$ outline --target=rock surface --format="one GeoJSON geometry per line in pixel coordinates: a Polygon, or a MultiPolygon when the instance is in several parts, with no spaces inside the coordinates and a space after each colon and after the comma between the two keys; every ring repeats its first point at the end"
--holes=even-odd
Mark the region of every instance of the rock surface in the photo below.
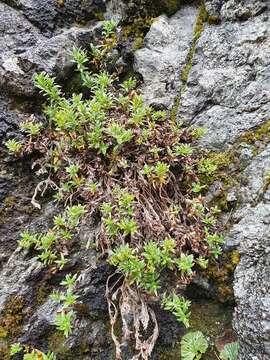
{"type": "Polygon", "coordinates": [[[105,2],[102,0],[49,0],[44,1],[40,0],[5,0],[2,2],[9,4],[33,24],[45,34],[49,34],[53,31],[65,26],[69,26],[76,22],[81,23],[93,19],[97,19],[98,15],[105,11],[105,2]]]}
{"type": "MultiPolygon", "coordinates": [[[[48,296],[52,291],[58,288],[66,272],[59,273],[55,276],[34,257],[30,252],[17,250],[17,241],[24,230],[45,231],[50,225],[55,214],[55,206],[49,203],[49,199],[40,199],[42,206],[41,212],[31,207],[31,198],[36,185],[31,167],[31,160],[26,158],[14,161],[7,153],[4,144],[7,138],[15,136],[19,139],[21,135],[17,126],[34,111],[39,117],[41,101],[32,81],[34,72],[45,71],[63,82],[68,78],[71,67],[70,54],[73,46],[87,47],[101,34],[101,24],[97,21],[77,26],[74,21],[82,22],[94,18],[96,12],[105,12],[105,4],[103,0],[87,1],[65,0],[64,5],[60,7],[60,1],[11,0],[0,3],[0,43],[1,47],[0,62],[0,202],[0,358],[4,360],[9,359],[9,346],[14,340],[29,344],[44,351],[51,350],[56,351],[58,359],[106,360],[114,358],[114,349],[111,338],[105,292],[106,281],[112,269],[102,261],[97,261],[96,254],[93,250],[86,251],[86,244],[89,240],[89,236],[94,236],[94,229],[89,227],[81,230],[79,243],[75,244],[67,271],[75,271],[84,269],[82,279],[76,290],[81,300],[76,309],[77,319],[76,328],[72,336],[66,340],[62,337],[53,324],[58,307],[48,296]]],[[[163,327],[159,344],[169,348],[179,333],[179,326],[173,317],[157,309],[163,327]]],[[[112,8],[108,8],[107,16],[111,15],[112,8]]],[[[156,352],[155,359],[159,358],[156,352]]]]}
{"type": "MultiPolygon", "coordinates": [[[[89,28],[77,27],[72,27],[68,29],[64,29],[61,33],[52,33],[49,37],[44,35],[44,33],[25,17],[24,13],[4,4],[0,3],[0,12],[5,14],[0,31],[3,35],[0,41],[1,48],[0,63],[0,84],[3,90],[5,90],[16,96],[33,96],[36,92],[32,80],[34,73],[44,71],[52,75],[57,75],[63,77],[67,76],[69,70],[72,65],[70,59],[70,53],[73,46],[85,46],[93,42],[98,31],[99,25],[93,26],[89,28]]],[[[32,9],[38,5],[33,6],[28,6],[32,9]]]]}
{"type": "Polygon", "coordinates": [[[202,126],[209,130],[201,143],[213,150],[224,150],[238,138],[240,134],[261,124],[270,118],[269,102],[270,98],[270,72],[269,68],[270,54],[270,20],[265,12],[244,22],[223,22],[218,25],[206,25],[204,30],[198,42],[186,88],[182,93],[180,110],[178,116],[187,123],[197,126],[202,126]]]}
{"type": "MultiPolygon", "coordinates": [[[[197,44],[186,86],[181,95],[178,117],[187,123],[207,128],[208,132],[201,141],[202,145],[216,151],[223,151],[229,149],[248,130],[256,136],[256,130],[270,119],[270,70],[269,66],[270,58],[269,46],[270,42],[270,13],[268,1],[229,1],[205,1],[210,15],[219,17],[219,24],[206,25],[197,44]]],[[[234,326],[240,341],[240,351],[238,359],[267,360],[270,356],[270,301],[269,282],[270,274],[269,251],[269,218],[270,214],[268,182],[269,170],[269,129],[266,127],[264,140],[252,147],[243,147],[237,176],[239,181],[238,208],[231,214],[230,227],[226,239],[227,243],[239,247],[241,259],[236,271],[234,285],[236,304],[234,326]]]]}
{"type": "Polygon", "coordinates": [[[235,283],[234,288],[237,305],[234,318],[234,325],[239,337],[241,346],[240,349],[239,359],[247,359],[247,358],[259,360],[268,359],[270,355],[270,348],[269,344],[270,332],[270,317],[269,313],[270,305],[270,292],[269,283],[270,263],[269,259],[270,251],[270,238],[269,234],[270,224],[270,204],[259,203],[258,205],[248,210],[245,215],[233,229],[235,237],[239,239],[242,257],[235,274],[235,283]]]}
{"type": "MultiPolygon", "coordinates": [[[[177,99],[180,103],[177,116],[180,121],[188,125],[202,126],[208,129],[208,133],[201,139],[201,145],[215,151],[229,150],[248,129],[255,134],[258,128],[270,119],[270,11],[268,2],[263,0],[205,0],[209,17],[195,46],[187,81],[182,84],[180,75],[187,63],[194,37],[194,27],[198,13],[198,6],[184,4],[176,14],[171,17],[163,15],[154,22],[144,41],[143,47],[135,53],[134,70],[143,76],[142,92],[146,102],[157,107],[171,109],[177,99]]],[[[42,212],[34,211],[29,205],[35,185],[29,159],[14,162],[7,154],[2,145],[0,152],[0,333],[6,330],[3,326],[6,314],[10,315],[10,307],[16,304],[18,313],[11,313],[14,319],[6,338],[0,337],[0,358],[8,345],[11,338],[37,346],[42,350],[49,348],[56,351],[60,359],[104,360],[114,359],[113,348],[108,330],[107,307],[104,295],[106,278],[112,269],[97,259],[94,250],[85,251],[88,234],[94,234],[92,228],[82,232],[80,244],[74,248],[70,269],[75,271],[79,265],[84,267],[83,277],[77,289],[83,302],[77,308],[78,320],[75,333],[67,341],[60,337],[52,325],[57,308],[47,296],[52,290],[58,288],[64,273],[54,277],[29,254],[16,250],[19,235],[26,227],[41,230],[49,225],[54,214],[53,207],[44,199],[42,212]]],[[[98,17],[105,9],[105,2],[101,0],[67,0],[63,1],[17,0],[8,0],[0,2],[0,49],[0,143],[11,135],[19,136],[18,125],[22,119],[39,107],[32,79],[33,74],[38,71],[45,71],[61,80],[68,78],[71,65],[69,54],[73,46],[85,46],[94,41],[100,32],[100,23],[91,21],[84,26],[76,26],[75,22],[83,23],[98,17]]],[[[270,294],[269,290],[270,266],[269,260],[270,244],[270,194],[269,189],[270,151],[268,127],[264,139],[251,144],[242,139],[237,178],[238,186],[228,190],[227,201],[237,205],[231,214],[226,237],[228,247],[239,247],[241,259],[236,271],[234,286],[236,305],[234,326],[240,341],[239,360],[266,360],[270,358],[270,294]]],[[[110,1],[107,5],[106,18],[114,11],[116,18],[127,17],[143,8],[152,11],[151,6],[142,0],[125,2],[110,1]]],[[[158,345],[170,348],[172,341],[176,341],[179,328],[174,320],[158,310],[158,316],[163,328],[158,345]]],[[[161,9],[170,13],[169,1],[159,1],[156,11],[161,9]]],[[[159,350],[153,355],[153,359],[162,359],[159,350]]],[[[173,359],[176,355],[170,354],[165,359],[173,359]]],[[[220,190],[223,184],[218,182],[220,190]]]]}
{"type": "Polygon", "coordinates": [[[173,16],[169,19],[165,15],[158,18],[151,27],[144,40],[144,47],[135,53],[134,69],[142,75],[143,81],[142,91],[145,102],[158,108],[162,108],[171,109],[179,92],[180,84],[180,75],[186,63],[186,59],[193,39],[193,30],[195,23],[198,9],[194,6],[186,6],[181,9],[173,16]]]}

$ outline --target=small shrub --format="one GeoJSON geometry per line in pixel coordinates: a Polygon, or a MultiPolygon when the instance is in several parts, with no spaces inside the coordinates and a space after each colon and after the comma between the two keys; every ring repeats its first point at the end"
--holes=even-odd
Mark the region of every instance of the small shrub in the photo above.
{"type": "Polygon", "coordinates": [[[117,23],[113,20],[106,20],[108,21],[103,21],[103,35],[106,37],[104,38],[112,37],[110,36],[114,35],[117,25],[117,23]]]}
{"type": "Polygon", "coordinates": [[[189,310],[191,303],[190,301],[185,299],[185,298],[177,296],[178,295],[174,294],[169,296],[165,296],[162,303],[165,310],[168,310],[172,312],[176,317],[179,322],[184,324],[186,326],[184,327],[189,327],[189,320],[190,314],[189,310]]]}
{"type": "Polygon", "coordinates": [[[57,326],[58,330],[63,332],[66,338],[71,334],[75,315],[72,307],[77,303],[78,296],[74,294],[73,289],[76,283],[77,279],[77,275],[67,274],[65,280],[61,281],[61,285],[66,287],[66,291],[62,292],[56,291],[51,294],[51,298],[62,305],[62,309],[57,315],[55,321],[55,325],[57,326]]]}
{"type": "Polygon", "coordinates": [[[22,144],[15,140],[15,139],[12,139],[8,140],[5,144],[5,145],[11,154],[12,153],[19,153],[19,152],[22,148],[22,144]]]}
{"type": "MultiPolygon", "coordinates": [[[[162,271],[178,272],[178,278],[182,285],[189,283],[199,267],[206,268],[209,257],[216,257],[220,254],[223,241],[217,232],[218,228],[214,217],[218,211],[206,208],[201,192],[205,186],[199,182],[202,176],[210,176],[216,171],[216,165],[208,159],[201,159],[192,144],[203,134],[203,130],[184,128],[164,111],[156,111],[144,105],[142,96],[136,88],[136,81],[133,77],[120,84],[115,74],[108,73],[106,63],[107,54],[115,45],[116,22],[106,20],[103,24],[104,39],[100,45],[90,45],[90,51],[73,49],[72,54],[76,69],[80,76],[83,92],[67,97],[54,78],[44,73],[36,74],[34,78],[36,84],[46,99],[45,114],[48,121],[44,126],[32,119],[22,124],[22,129],[26,135],[22,144],[10,139],[6,144],[8,150],[18,156],[34,151],[39,153],[39,160],[35,163],[38,174],[49,177],[38,184],[32,202],[35,206],[40,207],[36,200],[36,195],[50,187],[54,190],[54,200],[62,204],[65,209],[55,217],[53,226],[43,233],[34,234],[25,231],[18,243],[21,248],[33,249],[40,261],[59,270],[63,269],[68,261],[68,254],[77,236],[82,221],[93,216],[100,219],[96,247],[116,269],[121,278],[112,287],[108,278],[106,294],[113,333],[117,315],[123,316],[127,308],[133,309],[133,329],[125,329],[138,339],[137,349],[142,357],[146,358],[150,355],[158,334],[155,316],[146,301],[153,296],[163,295],[159,282],[162,271]],[[145,349],[138,324],[142,324],[146,335],[147,329],[155,329],[148,339],[151,344],[145,349]],[[116,314],[111,309],[121,308],[116,314]]],[[[51,296],[63,306],[56,319],[56,325],[67,337],[72,330],[75,315],[72,308],[77,298],[73,291],[74,279],[70,275],[63,283],[67,288],[66,293],[56,292],[51,296]]],[[[172,311],[180,322],[189,327],[189,301],[174,294],[163,297],[163,305],[166,310],[172,311]]],[[[114,333],[113,337],[117,353],[121,355],[121,346],[114,333]]]]}

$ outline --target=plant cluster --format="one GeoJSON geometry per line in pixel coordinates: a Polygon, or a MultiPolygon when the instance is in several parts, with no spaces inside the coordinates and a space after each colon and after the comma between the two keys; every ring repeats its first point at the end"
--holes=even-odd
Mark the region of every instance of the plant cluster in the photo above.
{"type": "MultiPolygon", "coordinates": [[[[19,156],[36,151],[41,155],[35,163],[36,171],[44,177],[37,188],[32,203],[39,207],[36,197],[43,186],[55,189],[54,199],[65,206],[65,211],[54,219],[54,226],[45,234],[23,233],[19,245],[24,248],[33,248],[38,251],[40,260],[49,265],[56,264],[60,270],[65,266],[66,260],[62,248],[66,249],[75,237],[81,220],[85,217],[95,216],[100,219],[100,229],[96,247],[108,257],[108,261],[117,268],[117,272],[124,281],[117,281],[107,292],[110,316],[116,317],[110,307],[116,307],[110,298],[115,301],[119,298],[131,301],[129,296],[124,297],[119,289],[128,294],[134,293],[133,288],[139,289],[144,299],[151,295],[157,295],[159,290],[159,278],[163,270],[179,272],[182,286],[190,282],[197,267],[205,268],[209,257],[219,255],[223,239],[217,232],[215,217],[219,209],[205,207],[201,191],[204,187],[200,182],[200,174],[210,176],[215,167],[205,159],[201,160],[192,145],[203,132],[199,129],[184,128],[163,111],[156,111],[143,103],[143,98],[136,89],[136,79],[128,78],[120,85],[116,73],[109,74],[104,66],[107,52],[113,46],[115,39],[115,22],[104,22],[104,40],[100,46],[91,46],[90,55],[83,49],[73,49],[73,57],[85,92],[67,98],[55,79],[44,73],[35,75],[35,83],[47,99],[44,111],[48,123],[41,124],[32,117],[22,124],[22,129],[26,135],[23,143],[10,139],[6,144],[9,151],[19,156]]],[[[188,301],[175,295],[163,298],[164,308],[172,311],[183,324],[188,325],[188,301]]],[[[73,313],[64,311],[57,316],[57,325],[66,335],[70,334],[73,313]]],[[[67,294],[53,294],[54,299],[69,307],[77,299],[68,283],[67,294]]],[[[148,348],[142,341],[137,349],[146,359],[150,355],[157,334],[148,338],[148,348]]],[[[138,320],[134,326],[136,339],[140,338],[140,323],[145,327],[145,322],[133,305],[133,318],[138,320]]],[[[150,318],[156,323],[153,311],[149,308],[150,318]]],[[[120,359],[121,351],[119,345],[116,353],[120,359]]],[[[118,343],[113,332],[113,339],[118,343]]]]}
{"type": "Polygon", "coordinates": [[[62,310],[56,315],[55,323],[59,331],[62,331],[67,338],[71,334],[75,315],[72,307],[77,303],[78,296],[74,294],[74,287],[76,283],[77,277],[76,273],[75,275],[67,274],[65,280],[61,281],[61,285],[66,287],[66,292],[55,291],[51,294],[51,298],[62,305],[62,310]]]}
{"type": "Polygon", "coordinates": [[[26,231],[21,234],[21,238],[18,242],[19,247],[27,249],[33,248],[39,253],[38,257],[44,264],[49,265],[55,264],[61,271],[68,260],[65,258],[63,250],[68,249],[77,230],[80,220],[85,213],[85,207],[79,204],[68,207],[62,215],[55,216],[54,221],[54,227],[48,230],[48,232],[44,234],[37,234],[26,231]]]}
{"type": "Polygon", "coordinates": [[[194,332],[190,332],[183,336],[181,340],[181,359],[184,360],[197,360],[201,359],[203,354],[207,352],[208,346],[208,342],[202,332],[198,331],[194,332]]]}
{"type": "Polygon", "coordinates": [[[51,352],[45,353],[42,352],[36,349],[32,349],[28,346],[24,345],[19,344],[21,343],[16,343],[11,346],[10,355],[11,356],[13,356],[19,353],[23,354],[23,360],[56,360],[56,358],[55,354],[51,352]]]}
{"type": "MultiPolygon", "coordinates": [[[[181,360],[197,360],[201,359],[203,355],[207,352],[208,346],[209,346],[208,341],[201,331],[197,331],[193,332],[190,332],[183,336],[181,340],[181,360]]],[[[239,346],[239,342],[233,342],[225,345],[223,349],[219,354],[219,357],[216,353],[217,358],[221,360],[237,360],[239,346]]]]}
{"type": "Polygon", "coordinates": [[[175,294],[173,294],[169,296],[165,296],[163,299],[163,306],[165,310],[168,310],[172,312],[176,317],[178,321],[182,323],[187,327],[189,327],[189,320],[190,314],[189,310],[191,303],[190,301],[185,299],[184,297],[180,297],[175,294]]]}
{"type": "Polygon", "coordinates": [[[160,287],[159,284],[159,278],[163,270],[166,269],[179,271],[183,276],[192,275],[192,269],[195,264],[193,254],[189,255],[182,253],[179,258],[174,255],[176,246],[175,240],[167,237],[159,246],[156,242],[152,241],[147,242],[143,247],[143,251],[139,252],[137,249],[131,248],[129,244],[122,245],[115,250],[110,256],[109,263],[115,266],[125,275],[126,279],[130,285],[134,284],[146,291],[157,294],[160,287]]]}

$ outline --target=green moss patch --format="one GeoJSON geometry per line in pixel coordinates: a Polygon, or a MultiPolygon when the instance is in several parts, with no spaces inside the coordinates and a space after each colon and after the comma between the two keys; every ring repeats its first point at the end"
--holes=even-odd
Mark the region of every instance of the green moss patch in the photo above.
{"type": "Polygon", "coordinates": [[[9,299],[6,303],[5,307],[0,318],[0,328],[3,336],[4,333],[6,337],[12,339],[14,338],[20,333],[22,326],[24,316],[23,313],[24,302],[22,298],[18,296],[13,296],[9,298],[9,299]]]}

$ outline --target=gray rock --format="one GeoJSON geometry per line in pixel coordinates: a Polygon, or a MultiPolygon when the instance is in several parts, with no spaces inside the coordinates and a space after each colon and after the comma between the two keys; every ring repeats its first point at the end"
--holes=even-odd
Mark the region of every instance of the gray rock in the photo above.
{"type": "Polygon", "coordinates": [[[197,8],[190,6],[186,6],[177,12],[174,16],[169,19],[164,15],[160,17],[154,22],[145,38],[143,48],[135,52],[134,70],[142,75],[143,79],[142,91],[145,102],[151,105],[155,105],[162,108],[171,108],[179,91],[180,83],[180,74],[185,64],[186,59],[193,37],[193,28],[196,20],[197,8]]]}
{"type": "Polygon", "coordinates": [[[269,49],[270,35],[270,20],[265,21],[262,15],[242,23],[231,23],[227,22],[216,26],[206,26],[198,43],[187,85],[181,97],[181,105],[178,117],[188,124],[205,127],[209,131],[200,143],[214,150],[224,150],[238,138],[244,131],[254,128],[269,119],[270,115],[268,103],[270,98],[270,73],[269,69],[270,55],[269,49]]]}
{"type": "Polygon", "coordinates": [[[208,14],[213,17],[220,18],[220,12],[222,5],[223,1],[221,0],[205,0],[205,6],[208,14]]]}
{"type": "Polygon", "coordinates": [[[229,190],[227,194],[226,200],[228,201],[226,202],[233,203],[237,202],[238,197],[237,193],[237,189],[233,188],[229,190]]]}
{"type": "Polygon", "coordinates": [[[250,203],[253,203],[262,199],[269,199],[269,194],[268,187],[269,189],[270,163],[270,144],[268,144],[264,150],[254,158],[251,162],[242,173],[242,178],[241,193],[242,201],[250,203]]]}
{"type": "MultiPolygon", "coordinates": [[[[88,359],[87,355],[82,355],[80,348],[84,345],[85,353],[89,353],[89,358],[94,359],[113,358],[111,354],[113,352],[111,336],[107,330],[108,326],[107,305],[105,293],[106,280],[113,270],[106,264],[100,264],[96,266],[92,262],[92,266],[81,273],[81,279],[73,291],[79,296],[79,304],[75,307],[76,313],[76,317],[74,330],[71,336],[64,340],[61,346],[65,351],[65,357],[74,356],[79,359],[88,359]]],[[[34,344],[46,352],[44,339],[48,334],[53,335],[55,332],[54,320],[56,315],[62,308],[48,297],[46,301],[41,305],[33,304],[35,310],[25,323],[18,340],[22,343],[34,344]]],[[[53,286],[54,289],[64,290],[61,287],[53,286]]],[[[52,351],[56,345],[51,345],[52,351]]]]}
{"type": "Polygon", "coordinates": [[[245,165],[248,161],[252,159],[253,155],[253,151],[250,145],[244,145],[240,151],[239,158],[239,159],[241,162],[241,164],[245,165]]]}
{"type": "Polygon", "coordinates": [[[207,10],[210,16],[215,16],[221,19],[235,21],[239,21],[246,20],[251,17],[258,15],[266,11],[269,6],[268,2],[265,0],[206,0],[205,2],[207,10]]]}
{"type": "Polygon", "coordinates": [[[37,258],[28,258],[18,251],[14,252],[5,265],[4,271],[2,271],[0,276],[1,280],[0,305],[0,312],[2,312],[4,308],[6,303],[10,297],[15,295],[24,297],[29,299],[34,298],[32,288],[35,284],[36,279],[41,275],[42,269],[42,265],[37,260],[37,258]]]}
{"type": "Polygon", "coordinates": [[[106,10],[105,1],[101,0],[63,0],[65,1],[57,0],[48,0],[44,1],[40,0],[5,0],[8,4],[18,10],[33,24],[44,33],[49,33],[53,31],[58,27],[70,25],[76,21],[82,22],[97,18],[95,14],[104,12],[106,10]]]}
{"type": "Polygon", "coordinates": [[[106,16],[109,16],[114,18],[123,20],[124,22],[128,22],[132,19],[142,17],[140,18],[151,17],[156,17],[162,14],[167,14],[165,15],[171,16],[176,13],[176,12],[182,5],[181,1],[161,0],[150,1],[148,0],[109,0],[106,2],[107,8],[107,12],[106,16]]]}
{"type": "Polygon", "coordinates": [[[270,269],[270,204],[259,203],[255,208],[251,208],[241,221],[233,227],[231,235],[238,240],[240,244],[241,260],[236,270],[235,275],[234,289],[237,305],[234,317],[234,326],[240,340],[240,353],[238,357],[239,360],[254,359],[263,360],[269,359],[270,355],[270,289],[269,285],[270,269]]]}
{"type": "MultiPolygon", "coordinates": [[[[51,75],[59,75],[64,78],[72,66],[71,57],[71,51],[74,46],[79,47],[93,42],[100,25],[89,28],[72,28],[50,38],[46,38],[40,35],[36,32],[33,33],[35,37],[35,42],[33,46],[30,37],[30,42],[25,41],[20,52],[18,52],[18,44],[19,40],[15,36],[14,47],[10,47],[6,52],[2,52],[0,59],[0,83],[4,89],[15,95],[24,96],[33,96],[36,92],[33,81],[33,75],[37,72],[44,71],[51,75]]],[[[4,41],[11,42],[10,38],[4,36],[4,41]]],[[[23,24],[28,21],[22,20],[23,24]]],[[[23,35],[16,34],[20,37],[23,35]]]]}
{"type": "MultiPolygon", "coordinates": [[[[213,150],[227,149],[245,131],[254,128],[270,119],[270,25],[268,3],[262,0],[206,0],[206,7],[209,14],[220,19],[219,25],[205,25],[204,30],[197,44],[187,84],[182,88],[178,118],[188,124],[209,128],[208,134],[202,139],[201,144],[213,150]]],[[[13,96],[21,96],[36,100],[32,77],[36,71],[45,71],[59,79],[66,78],[72,65],[69,56],[72,46],[87,46],[100,32],[100,24],[75,27],[74,22],[92,19],[96,10],[105,11],[105,2],[101,0],[65,0],[62,7],[54,0],[4,0],[0,5],[0,47],[0,84],[2,89],[0,103],[0,142],[13,133],[19,136],[18,127],[21,117],[32,111],[19,108],[19,102],[13,96]]],[[[239,207],[229,218],[231,226],[226,235],[226,246],[230,248],[239,247],[241,254],[241,261],[236,271],[234,287],[237,305],[234,320],[234,326],[239,337],[241,346],[239,360],[265,360],[270,358],[270,301],[269,297],[270,207],[270,191],[263,187],[270,168],[270,145],[265,143],[254,158],[252,146],[242,146],[239,153],[241,168],[245,168],[240,178],[239,192],[233,189],[226,199],[233,202],[241,200],[239,207]]],[[[47,352],[47,339],[55,332],[54,317],[59,307],[46,295],[42,304],[37,301],[37,291],[43,283],[51,290],[58,289],[65,272],[60,272],[53,276],[28,252],[16,249],[20,233],[27,228],[40,232],[48,228],[55,213],[55,208],[43,200],[42,212],[33,212],[29,205],[35,184],[27,159],[14,162],[1,147],[0,167],[0,314],[4,313],[10,298],[14,295],[23,297],[24,302],[22,331],[16,340],[31,344],[47,352]]],[[[81,281],[76,288],[81,302],[76,310],[77,319],[74,334],[61,345],[68,351],[62,359],[102,360],[115,358],[108,328],[107,307],[105,296],[106,280],[112,269],[101,260],[96,258],[96,253],[85,248],[86,243],[90,244],[94,241],[95,231],[93,224],[84,224],[72,251],[70,264],[67,270],[84,272],[81,281]]],[[[197,6],[183,5],[180,11],[170,18],[163,15],[153,24],[145,39],[144,47],[136,52],[134,69],[143,77],[142,93],[147,103],[170,109],[180,91],[180,74],[185,65],[193,38],[194,27],[198,11],[197,6]]],[[[115,16],[119,20],[124,17],[146,14],[155,7],[157,12],[168,7],[169,1],[149,2],[142,0],[118,1],[112,0],[107,7],[106,17],[115,16]]],[[[174,319],[158,308],[157,314],[161,329],[159,344],[169,347],[182,333],[174,319]]],[[[209,202],[223,190],[223,184],[218,181],[209,190],[208,198],[209,202]]],[[[211,283],[199,282],[210,294],[211,283]]],[[[160,358],[158,352],[152,355],[154,360],[160,358]]],[[[118,55],[117,51],[114,56],[117,62],[118,55]]]]}
{"type": "Polygon", "coordinates": [[[253,17],[262,13],[268,8],[269,4],[267,4],[267,1],[263,0],[228,0],[223,5],[220,12],[222,18],[232,20],[245,20],[251,17],[253,17]]]}
{"type": "MultiPolygon", "coordinates": [[[[220,18],[220,25],[206,25],[197,44],[187,84],[181,95],[178,119],[189,125],[206,127],[209,131],[201,140],[201,145],[215,151],[227,150],[245,131],[254,129],[269,120],[270,84],[270,54],[269,50],[270,38],[269,4],[265,1],[230,1],[209,0],[205,3],[209,14],[220,18]]],[[[237,304],[234,319],[234,327],[240,340],[240,353],[238,359],[243,360],[251,359],[265,360],[270,358],[270,320],[269,316],[270,310],[269,283],[270,270],[269,261],[270,242],[269,231],[270,207],[269,203],[270,193],[266,185],[269,171],[269,145],[266,141],[266,145],[257,147],[258,155],[254,156],[252,148],[244,145],[239,148],[239,190],[234,192],[233,198],[240,202],[240,207],[231,215],[227,224],[231,224],[226,236],[226,249],[240,248],[241,261],[236,271],[234,287],[237,304]],[[245,169],[240,177],[240,170],[245,169]]],[[[215,193],[215,187],[210,189],[208,197],[215,193]]]]}
{"type": "Polygon", "coordinates": [[[0,32],[1,36],[0,40],[1,48],[1,58],[5,52],[10,51],[15,51],[18,53],[22,52],[27,46],[29,47],[34,45],[39,37],[42,36],[39,31],[36,27],[24,18],[23,14],[22,14],[11,7],[1,2],[0,5],[1,22],[0,27],[0,32]]]}
{"type": "Polygon", "coordinates": [[[1,144],[4,138],[13,132],[17,129],[18,129],[18,125],[22,116],[24,115],[19,112],[20,111],[12,110],[10,109],[8,104],[5,100],[0,98],[0,144],[1,144]]]}

